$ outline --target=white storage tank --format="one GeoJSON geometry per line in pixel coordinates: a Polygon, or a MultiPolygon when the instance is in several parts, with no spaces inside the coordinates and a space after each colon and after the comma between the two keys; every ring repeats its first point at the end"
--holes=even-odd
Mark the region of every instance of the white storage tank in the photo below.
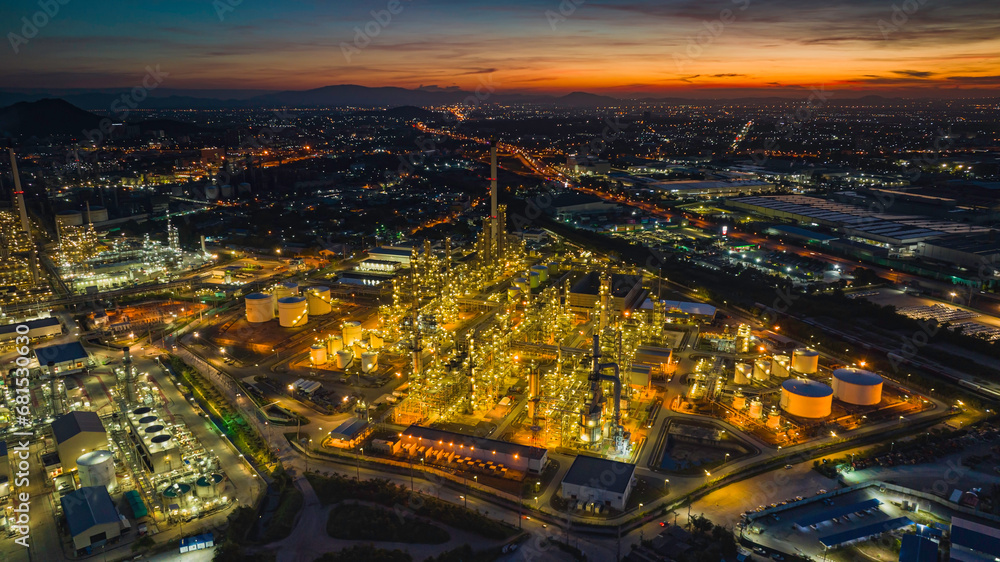
{"type": "Polygon", "coordinates": [[[327,339],[327,352],[329,357],[336,353],[340,351],[344,348],[343,344],[343,340],[341,336],[337,335],[334,335],[327,339]]]}
{"type": "Polygon", "coordinates": [[[210,201],[218,199],[219,195],[219,187],[214,185],[210,185],[205,187],[205,195],[206,199],[210,201]]]}
{"type": "Polygon", "coordinates": [[[360,342],[362,338],[362,327],[360,322],[352,321],[348,321],[343,324],[343,342],[345,346],[351,346],[356,342],[360,342]]]}
{"type": "Polygon", "coordinates": [[[261,323],[269,321],[274,318],[274,306],[272,296],[268,294],[260,293],[250,293],[245,299],[247,321],[251,323],[261,323]]]}
{"type": "Polygon", "coordinates": [[[786,378],[790,376],[790,367],[791,359],[786,355],[776,355],[772,358],[771,367],[771,374],[777,377],[786,378]]]}
{"type": "Polygon", "coordinates": [[[346,350],[342,350],[337,352],[335,356],[336,360],[335,363],[337,368],[342,370],[347,368],[351,364],[353,360],[353,356],[351,352],[346,350]]]}
{"type": "Polygon", "coordinates": [[[282,327],[295,327],[303,325],[308,322],[308,316],[307,303],[305,298],[300,296],[290,296],[278,300],[278,307],[279,325],[282,327]]]}
{"type": "Polygon", "coordinates": [[[806,379],[788,379],[782,383],[781,391],[780,406],[782,410],[791,415],[806,418],[823,418],[831,415],[833,392],[832,387],[819,382],[806,379]]]}
{"type": "Polygon", "coordinates": [[[378,365],[378,352],[365,352],[361,354],[361,358],[362,370],[364,373],[368,373],[376,369],[378,365]]]}
{"type": "Polygon", "coordinates": [[[367,351],[362,344],[361,340],[356,341],[350,348],[351,353],[355,357],[360,357],[362,353],[367,351]]]}
{"type": "Polygon", "coordinates": [[[79,226],[83,225],[83,214],[77,210],[65,210],[57,213],[55,217],[57,225],[64,227],[69,226],[79,226]]]}
{"type": "Polygon", "coordinates": [[[753,366],[747,363],[736,363],[735,368],[734,384],[741,385],[747,385],[751,384],[753,366]]]}
{"type": "Polygon", "coordinates": [[[384,338],[380,333],[372,331],[374,332],[369,332],[369,347],[376,350],[381,349],[384,345],[384,338]]]}
{"type": "Polygon", "coordinates": [[[310,315],[322,315],[329,314],[332,310],[331,292],[329,287],[323,286],[310,287],[307,291],[308,309],[310,315]]]}
{"type": "Polygon", "coordinates": [[[750,402],[749,412],[749,416],[753,419],[757,419],[761,418],[762,414],[763,406],[760,398],[755,398],[750,402]]]}
{"type": "Polygon", "coordinates": [[[883,385],[883,379],[880,375],[866,370],[855,368],[838,368],[833,373],[833,394],[835,398],[849,404],[868,406],[880,404],[883,385]]]}
{"type": "Polygon", "coordinates": [[[532,272],[536,273],[539,277],[539,282],[543,283],[547,281],[549,276],[549,270],[547,266],[543,265],[535,265],[530,268],[532,272]]]}
{"type": "Polygon", "coordinates": [[[276,285],[273,290],[273,293],[276,299],[279,299],[291,296],[295,296],[299,294],[299,288],[297,283],[293,282],[283,282],[276,285]]]}
{"type": "Polygon", "coordinates": [[[818,369],[819,352],[810,349],[803,348],[793,351],[791,367],[795,372],[806,374],[815,374],[818,369]]]}
{"type": "Polygon", "coordinates": [[[734,394],[732,405],[734,409],[739,411],[743,409],[746,405],[746,399],[742,392],[738,391],[734,394]]]}
{"type": "Polygon", "coordinates": [[[114,489],[117,485],[113,454],[106,450],[98,450],[82,454],[77,460],[78,474],[82,487],[97,486],[103,486],[110,490],[114,489]]]}
{"type": "Polygon", "coordinates": [[[88,215],[90,223],[100,223],[105,222],[109,220],[109,216],[108,211],[105,207],[101,206],[90,206],[88,215]]]}
{"type": "Polygon", "coordinates": [[[315,365],[320,365],[327,362],[327,350],[325,345],[317,343],[311,346],[310,353],[310,362],[315,365]]]}
{"type": "Polygon", "coordinates": [[[753,379],[761,381],[766,381],[770,379],[771,364],[770,360],[764,359],[759,359],[754,362],[753,379]]]}
{"type": "Polygon", "coordinates": [[[768,414],[766,423],[766,427],[776,430],[780,427],[780,414],[773,406],[768,414]]]}

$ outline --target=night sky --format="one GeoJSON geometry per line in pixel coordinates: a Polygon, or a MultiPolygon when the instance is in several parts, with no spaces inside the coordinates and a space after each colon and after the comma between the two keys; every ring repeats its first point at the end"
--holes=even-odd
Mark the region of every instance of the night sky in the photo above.
{"type": "Polygon", "coordinates": [[[1000,81],[1000,8],[995,0],[672,0],[644,1],[548,0],[535,1],[425,0],[298,1],[224,0],[65,0],[54,16],[41,18],[38,0],[0,0],[2,25],[7,41],[0,59],[0,88],[97,88],[130,87],[140,83],[148,65],[170,74],[161,87],[173,89],[305,89],[335,84],[473,89],[484,80],[500,91],[562,93],[579,90],[610,94],[717,96],[776,94],[821,85],[827,89],[894,95],[994,96],[1000,81]],[[46,21],[32,38],[23,34],[23,17],[46,21]],[[375,32],[356,39],[355,26],[375,32]],[[376,22],[371,11],[381,11],[384,24],[376,22]],[[393,3],[398,13],[385,16],[393,3]]]}

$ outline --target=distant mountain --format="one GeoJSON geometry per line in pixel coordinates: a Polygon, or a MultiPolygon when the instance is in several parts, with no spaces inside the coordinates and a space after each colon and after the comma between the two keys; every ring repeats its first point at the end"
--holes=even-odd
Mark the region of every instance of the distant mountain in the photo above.
{"type": "Polygon", "coordinates": [[[61,99],[43,99],[35,102],[19,102],[7,107],[0,108],[0,135],[7,137],[28,136],[40,137],[63,136],[82,138],[84,131],[97,130],[102,117],[83,110],[61,99]]]}
{"type": "Polygon", "coordinates": [[[600,95],[584,92],[573,92],[564,96],[556,98],[552,101],[556,106],[567,107],[587,108],[620,105],[624,102],[620,99],[608,96],[600,95]]]}
{"type": "Polygon", "coordinates": [[[430,106],[459,103],[471,93],[458,90],[428,90],[393,87],[368,87],[356,85],[336,85],[301,91],[287,91],[255,97],[248,101],[256,105],[295,107],[359,107],[430,106]]]}

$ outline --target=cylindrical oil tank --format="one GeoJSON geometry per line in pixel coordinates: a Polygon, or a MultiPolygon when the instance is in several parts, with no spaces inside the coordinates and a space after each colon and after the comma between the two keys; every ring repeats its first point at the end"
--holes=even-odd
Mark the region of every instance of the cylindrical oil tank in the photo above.
{"type": "Polygon", "coordinates": [[[226,199],[231,198],[233,194],[233,189],[231,184],[226,184],[221,186],[220,190],[220,194],[222,198],[226,199]]]}
{"type": "Polygon", "coordinates": [[[521,291],[519,287],[510,286],[507,292],[508,301],[514,302],[520,299],[521,291]]]}
{"type": "Polygon", "coordinates": [[[325,345],[317,343],[311,346],[310,351],[310,362],[315,365],[320,365],[327,362],[327,350],[325,345]]]}
{"type": "Polygon", "coordinates": [[[338,369],[345,369],[351,364],[353,360],[353,356],[351,352],[345,350],[341,350],[336,353],[336,365],[338,369]]]}
{"type": "Polygon", "coordinates": [[[102,206],[90,206],[89,211],[89,223],[98,223],[105,222],[109,220],[108,210],[102,206]]]}
{"type": "Polygon", "coordinates": [[[758,398],[754,398],[750,403],[749,412],[749,416],[753,419],[759,419],[762,415],[763,406],[761,400],[758,398]]]}
{"type": "Polygon", "coordinates": [[[528,276],[529,284],[529,288],[538,288],[540,280],[540,276],[536,271],[531,271],[528,276]]]}
{"type": "Polygon", "coordinates": [[[547,281],[549,276],[549,270],[547,266],[543,265],[535,265],[530,268],[532,272],[537,273],[539,277],[539,281],[543,283],[547,281]]]}
{"type": "Polygon", "coordinates": [[[820,382],[804,379],[789,379],[782,383],[780,402],[781,409],[791,415],[806,418],[823,418],[831,415],[833,392],[831,387],[820,382]]]}
{"type": "Polygon", "coordinates": [[[106,450],[98,450],[82,454],[77,460],[78,473],[82,487],[95,486],[103,486],[112,490],[117,484],[114,462],[112,453],[106,450]]]}
{"type": "Polygon", "coordinates": [[[811,374],[815,374],[818,369],[819,352],[810,349],[803,348],[793,351],[791,368],[798,373],[811,374]]]}
{"type": "Polygon", "coordinates": [[[360,357],[367,350],[363,346],[361,340],[357,340],[350,348],[350,352],[351,351],[354,357],[360,357]]]}
{"type": "Polygon", "coordinates": [[[274,305],[272,301],[272,295],[261,293],[250,293],[245,299],[247,321],[251,323],[263,323],[272,320],[274,316],[274,305]]]}
{"type": "Polygon", "coordinates": [[[741,385],[748,385],[751,383],[751,379],[753,368],[749,363],[736,363],[735,368],[734,384],[741,385]]]}
{"type": "Polygon", "coordinates": [[[275,299],[279,300],[286,297],[299,295],[298,284],[293,282],[284,282],[278,284],[274,287],[273,292],[275,299]]]}
{"type": "Polygon", "coordinates": [[[778,429],[780,426],[780,414],[775,408],[771,408],[770,412],[769,412],[767,417],[766,426],[771,429],[778,429]]]}
{"type": "Polygon", "coordinates": [[[348,321],[343,324],[343,342],[346,347],[351,346],[356,342],[362,341],[362,326],[360,322],[352,321],[348,321]]]}
{"type": "Polygon", "coordinates": [[[740,392],[734,393],[733,403],[732,405],[735,410],[742,410],[746,405],[746,397],[740,392]]]}
{"type": "Polygon", "coordinates": [[[329,314],[332,310],[330,288],[325,286],[317,286],[309,288],[307,292],[308,306],[308,311],[310,315],[322,315],[329,314]]]}
{"type": "Polygon", "coordinates": [[[66,226],[81,226],[83,223],[83,214],[77,210],[65,210],[57,213],[55,218],[57,225],[65,227],[66,226]]]}
{"type": "Polygon", "coordinates": [[[771,367],[771,374],[777,377],[786,378],[791,375],[789,371],[791,359],[786,355],[776,355],[772,358],[771,367]]]}
{"type": "Polygon", "coordinates": [[[753,379],[761,381],[766,381],[770,379],[771,364],[770,360],[764,359],[759,359],[755,361],[753,371],[753,379]]]}
{"type": "Polygon", "coordinates": [[[209,477],[204,476],[197,479],[195,486],[196,497],[206,499],[215,497],[216,493],[216,487],[209,477]]]}
{"type": "Polygon", "coordinates": [[[205,196],[207,200],[214,200],[219,198],[219,186],[214,185],[210,185],[205,187],[205,196]]]}
{"type": "Polygon", "coordinates": [[[282,327],[295,327],[303,325],[308,321],[308,316],[307,303],[305,298],[300,296],[290,296],[278,300],[278,307],[279,325],[282,327]]]}
{"type": "Polygon", "coordinates": [[[883,385],[883,379],[880,375],[866,370],[855,368],[840,368],[833,371],[833,388],[834,398],[849,404],[869,406],[880,403],[883,385]]]}
{"type": "Polygon", "coordinates": [[[547,263],[548,273],[550,277],[554,276],[558,274],[560,270],[560,266],[559,262],[551,262],[547,263]]]}
{"type": "Polygon", "coordinates": [[[372,331],[374,332],[369,332],[369,337],[368,339],[370,349],[381,349],[384,345],[384,338],[381,333],[376,332],[372,331]]]}
{"type": "Polygon", "coordinates": [[[340,351],[344,348],[343,343],[343,338],[338,335],[333,335],[327,339],[327,352],[329,357],[336,353],[340,351]]]}
{"type": "Polygon", "coordinates": [[[361,355],[362,372],[368,373],[376,369],[378,365],[378,352],[364,352],[361,355]]]}
{"type": "Polygon", "coordinates": [[[526,293],[530,290],[528,279],[523,277],[519,277],[514,280],[514,286],[521,290],[521,292],[526,293]]]}

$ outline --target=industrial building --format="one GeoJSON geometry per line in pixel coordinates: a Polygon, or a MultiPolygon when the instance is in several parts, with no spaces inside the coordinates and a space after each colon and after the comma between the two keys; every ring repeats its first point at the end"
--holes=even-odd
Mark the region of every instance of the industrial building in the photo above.
{"type": "Polygon", "coordinates": [[[833,397],[848,404],[866,406],[877,405],[881,400],[883,380],[880,375],[862,369],[852,368],[840,368],[833,371],[833,397]]]}
{"type": "Polygon", "coordinates": [[[53,374],[64,375],[82,371],[86,369],[90,360],[89,355],[80,342],[71,342],[35,348],[34,355],[40,367],[44,368],[51,365],[53,374]]]}
{"type": "Polygon", "coordinates": [[[97,413],[88,411],[74,411],[56,418],[51,425],[59,459],[63,473],[69,473],[77,468],[77,459],[88,452],[107,449],[109,444],[106,430],[97,413]]]}
{"type": "Polygon", "coordinates": [[[1000,558],[1000,529],[953,515],[951,523],[951,539],[950,560],[957,562],[988,562],[1000,558]]]}
{"type": "Polygon", "coordinates": [[[830,386],[819,382],[806,379],[788,379],[781,384],[780,408],[788,414],[804,418],[823,418],[831,415],[832,407],[833,391],[830,386]]]}
{"type": "Polygon", "coordinates": [[[142,407],[134,409],[126,415],[131,431],[132,438],[137,447],[140,457],[147,470],[153,473],[169,472],[182,466],[182,460],[177,441],[164,424],[155,410],[148,407],[142,407]]]}
{"type": "Polygon", "coordinates": [[[463,458],[476,464],[481,463],[499,468],[489,469],[504,475],[511,469],[523,474],[541,472],[548,460],[547,449],[507,442],[480,438],[452,432],[416,426],[410,426],[402,433],[394,451],[405,451],[408,457],[425,458],[428,464],[435,461],[453,462],[455,458],[463,458]]]}
{"type": "Polygon", "coordinates": [[[25,335],[30,339],[34,339],[59,335],[63,334],[63,328],[57,317],[35,319],[8,324],[0,326],[0,344],[13,340],[19,335],[25,335]],[[19,325],[24,325],[28,327],[27,333],[21,334],[16,331],[19,325]]]}
{"type": "Polygon", "coordinates": [[[552,203],[544,210],[549,214],[554,216],[558,221],[570,222],[584,216],[614,215],[619,212],[621,206],[606,201],[598,197],[581,193],[563,193],[553,198],[552,203]]]}
{"type": "Polygon", "coordinates": [[[635,485],[635,465],[591,456],[578,455],[561,482],[560,497],[566,500],[605,506],[621,511],[625,510],[629,496],[635,485]]]}
{"type": "Polygon", "coordinates": [[[330,441],[330,445],[338,448],[351,449],[357,446],[373,432],[374,427],[364,420],[359,418],[349,418],[329,433],[330,441]]]}
{"type": "Polygon", "coordinates": [[[114,541],[121,536],[121,518],[107,489],[102,486],[93,486],[78,489],[63,496],[60,500],[76,553],[89,553],[92,548],[101,546],[110,541],[114,541]]]}

